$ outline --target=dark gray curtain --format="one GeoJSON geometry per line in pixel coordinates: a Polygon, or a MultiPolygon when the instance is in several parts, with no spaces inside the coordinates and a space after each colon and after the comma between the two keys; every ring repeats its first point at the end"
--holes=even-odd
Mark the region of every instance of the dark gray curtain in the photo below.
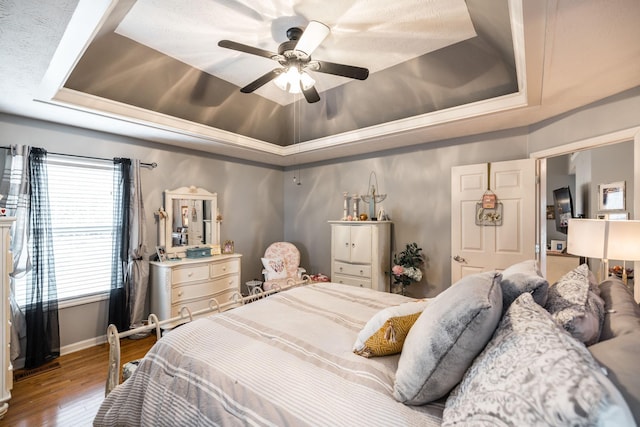
{"type": "Polygon", "coordinates": [[[31,369],[59,356],[60,348],[57,295],[51,223],[48,193],[46,159],[46,151],[38,148],[32,148],[29,156],[30,186],[30,211],[29,218],[31,261],[31,271],[29,272],[26,297],[25,315],[27,338],[26,343],[25,368],[31,369]]]}
{"type": "Polygon", "coordinates": [[[114,163],[113,186],[114,208],[114,234],[112,253],[112,267],[108,322],[115,325],[120,333],[130,328],[130,305],[129,300],[130,290],[126,278],[129,255],[129,242],[130,188],[131,182],[130,169],[131,163],[130,159],[115,158],[114,163]]]}

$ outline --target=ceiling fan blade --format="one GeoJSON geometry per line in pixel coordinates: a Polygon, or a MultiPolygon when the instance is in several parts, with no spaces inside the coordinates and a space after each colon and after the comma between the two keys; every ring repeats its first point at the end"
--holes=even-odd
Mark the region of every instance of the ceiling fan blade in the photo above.
{"type": "Polygon", "coordinates": [[[329,27],[317,21],[310,21],[295,47],[295,50],[303,52],[310,57],[312,52],[319,46],[330,33],[329,27]]]}
{"type": "Polygon", "coordinates": [[[250,46],[240,43],[228,40],[222,40],[218,42],[218,46],[225,48],[230,49],[263,57],[276,60],[284,59],[281,55],[277,54],[277,53],[254,47],[250,46]]]}
{"type": "Polygon", "coordinates": [[[320,97],[317,91],[314,86],[309,87],[308,89],[304,89],[302,81],[300,81],[300,88],[304,95],[304,96],[308,103],[314,103],[319,101],[320,97]]]}
{"type": "Polygon", "coordinates": [[[308,68],[314,71],[346,77],[361,80],[366,80],[369,74],[368,69],[360,67],[340,64],[324,61],[314,61],[309,62],[308,68]]]}
{"type": "Polygon", "coordinates": [[[285,70],[282,68],[277,68],[265,74],[241,89],[241,93],[251,93],[253,92],[265,84],[269,82],[279,76],[285,70]]]}

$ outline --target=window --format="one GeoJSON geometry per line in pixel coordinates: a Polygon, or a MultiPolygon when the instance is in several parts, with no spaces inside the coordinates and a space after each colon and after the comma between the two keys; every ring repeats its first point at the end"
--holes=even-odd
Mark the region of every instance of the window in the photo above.
{"type": "MultiPolygon", "coordinates": [[[[111,258],[113,235],[113,163],[106,160],[91,160],[48,154],[47,159],[49,196],[58,298],[61,302],[83,297],[106,293],[110,290],[111,280],[111,258]]],[[[26,288],[27,278],[16,280],[16,301],[22,306],[26,303],[26,288]]]]}

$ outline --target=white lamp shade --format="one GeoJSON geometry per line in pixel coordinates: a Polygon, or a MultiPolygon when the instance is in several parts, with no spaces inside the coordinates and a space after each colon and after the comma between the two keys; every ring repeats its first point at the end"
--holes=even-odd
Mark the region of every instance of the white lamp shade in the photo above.
{"type": "Polygon", "coordinates": [[[640,221],[608,221],[608,239],[607,250],[604,258],[616,260],[635,261],[640,260],[640,221]]]}
{"type": "Polygon", "coordinates": [[[606,258],[605,250],[606,232],[606,225],[608,221],[591,219],[569,219],[568,225],[567,248],[567,253],[590,258],[606,258]]]}

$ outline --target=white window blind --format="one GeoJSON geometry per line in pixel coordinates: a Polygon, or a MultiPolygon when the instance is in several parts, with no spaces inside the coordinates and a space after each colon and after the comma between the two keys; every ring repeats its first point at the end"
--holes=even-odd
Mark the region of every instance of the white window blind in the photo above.
{"type": "MultiPolygon", "coordinates": [[[[48,186],[58,299],[60,301],[108,292],[110,288],[113,232],[113,165],[111,161],[75,158],[48,154],[47,158],[48,186]]],[[[30,282],[26,278],[16,281],[16,295],[18,303],[22,305],[26,304],[26,284],[30,282]]]]}

